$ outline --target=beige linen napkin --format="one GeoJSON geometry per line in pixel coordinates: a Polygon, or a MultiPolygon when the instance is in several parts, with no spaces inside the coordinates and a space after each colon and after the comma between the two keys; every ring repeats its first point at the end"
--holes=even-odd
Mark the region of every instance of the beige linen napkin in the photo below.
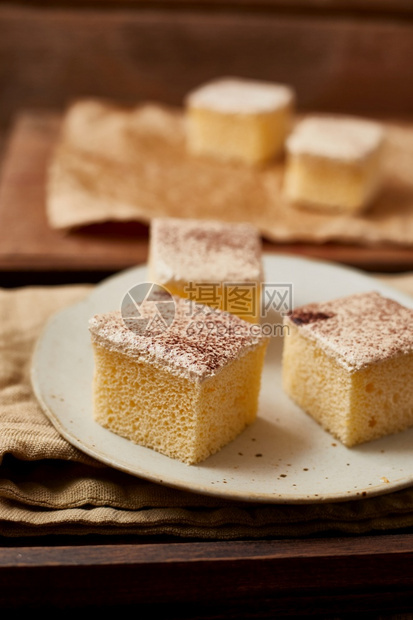
{"type": "Polygon", "coordinates": [[[282,188],[284,164],[282,160],[262,168],[225,164],[206,158],[190,156],[186,150],[184,117],[181,110],[150,103],[129,110],[95,100],[81,100],[70,106],[64,118],[60,137],[54,151],[48,174],[46,207],[49,225],[57,229],[69,229],[100,222],[138,220],[148,224],[153,217],[163,215],[182,217],[209,218],[230,221],[249,221],[270,241],[319,243],[329,241],[362,244],[385,243],[405,245],[413,245],[413,125],[386,123],[388,142],[382,193],[372,208],[362,216],[329,215],[290,208],[284,198],[282,188]]]}
{"type": "MultiPolygon", "coordinates": [[[[359,533],[397,529],[413,525],[413,488],[380,497],[335,504],[295,505],[264,505],[235,502],[173,489],[131,476],[96,462],[69,444],[59,434],[41,411],[31,390],[29,377],[32,351],[38,335],[52,313],[88,294],[89,285],[53,287],[32,287],[13,290],[0,290],[0,534],[4,536],[40,536],[48,534],[97,534],[153,536],[164,535],[196,539],[219,539],[224,540],[273,536],[304,536],[320,532],[359,533]]],[[[413,295],[413,275],[385,279],[413,295]]]]}

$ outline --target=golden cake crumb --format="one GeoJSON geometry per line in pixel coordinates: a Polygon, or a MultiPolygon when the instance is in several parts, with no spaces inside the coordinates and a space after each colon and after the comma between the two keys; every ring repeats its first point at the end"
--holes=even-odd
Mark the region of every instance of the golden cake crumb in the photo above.
{"type": "Polygon", "coordinates": [[[165,329],[130,329],[118,311],[92,317],[89,326],[95,358],[94,395],[94,417],[99,424],[136,443],[188,464],[199,463],[234,439],[256,419],[262,369],[268,340],[260,334],[259,326],[250,324],[231,314],[192,304],[183,298],[175,297],[175,316],[169,327],[165,329]]]}
{"type": "Polygon", "coordinates": [[[309,304],[296,309],[284,319],[289,331],[284,339],[283,362],[283,385],[285,390],[294,401],[344,444],[351,446],[406,429],[413,425],[413,310],[402,305],[373,291],[357,294],[327,302],[309,304]]]}
{"type": "Polygon", "coordinates": [[[285,140],[290,130],[295,98],[294,90],[288,85],[229,77],[212,81],[199,87],[190,93],[185,99],[188,149],[194,154],[211,156],[218,158],[252,165],[265,163],[283,152],[285,140]]]}
{"type": "Polygon", "coordinates": [[[328,212],[338,212],[359,213],[368,207],[379,191],[382,180],[382,160],[384,140],[384,131],[381,124],[367,120],[343,116],[310,116],[298,123],[288,138],[286,144],[287,157],[284,184],[284,192],[289,201],[300,206],[321,209],[328,212]]]}

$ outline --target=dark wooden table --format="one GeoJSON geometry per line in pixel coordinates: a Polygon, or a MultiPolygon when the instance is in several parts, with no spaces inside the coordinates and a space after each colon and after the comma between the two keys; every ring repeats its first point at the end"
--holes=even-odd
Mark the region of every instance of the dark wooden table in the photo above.
{"type": "MultiPolygon", "coordinates": [[[[150,99],[179,105],[185,92],[219,73],[289,82],[295,86],[303,109],[411,117],[413,112],[413,6],[409,0],[257,0],[183,0],[170,2],[158,0],[39,0],[15,2],[0,0],[0,149],[3,153],[2,181],[0,185],[0,286],[16,286],[36,283],[97,282],[113,272],[147,260],[147,229],[144,225],[90,227],[69,235],[49,230],[44,211],[44,170],[58,124],[54,114],[78,96],[109,97],[127,103],[150,99]]],[[[291,539],[209,541],[130,537],[92,536],[16,538],[0,536],[0,608],[4,611],[62,611],[131,611],[145,617],[158,614],[163,618],[195,619],[323,617],[336,620],[363,613],[363,618],[413,618],[413,531],[398,531],[356,536],[315,536],[291,539]]],[[[266,244],[264,250],[323,258],[377,272],[400,272],[413,269],[413,250],[328,245],[319,246],[266,244]]]]}
{"type": "Polygon", "coordinates": [[[47,609],[130,611],[139,612],[140,617],[154,617],[199,620],[238,618],[276,618],[307,617],[343,619],[362,613],[364,618],[411,618],[413,583],[413,532],[355,537],[320,537],[316,538],[220,542],[174,541],[116,540],[94,541],[77,539],[63,543],[37,540],[34,547],[18,541],[8,541],[7,546],[0,547],[0,604],[2,610],[47,609]]]}
{"type": "MultiPolygon", "coordinates": [[[[79,536],[0,539],[0,605],[2,609],[79,609],[137,611],[146,615],[158,613],[167,618],[197,619],[294,617],[308,615],[341,618],[356,612],[384,618],[413,610],[413,531],[352,537],[316,536],[299,539],[244,540],[223,542],[209,541],[79,536]]],[[[0,285],[15,286],[37,283],[98,282],[109,273],[146,261],[148,245],[148,229],[142,225],[92,227],[69,235],[49,229],[45,213],[45,171],[57,126],[53,114],[22,113],[14,125],[5,143],[0,189],[0,285]]],[[[395,250],[387,257],[382,248],[290,245],[289,252],[306,256],[315,256],[377,271],[400,271],[413,265],[412,250],[395,250]]],[[[285,247],[266,243],[266,251],[285,252],[285,247]]]]}

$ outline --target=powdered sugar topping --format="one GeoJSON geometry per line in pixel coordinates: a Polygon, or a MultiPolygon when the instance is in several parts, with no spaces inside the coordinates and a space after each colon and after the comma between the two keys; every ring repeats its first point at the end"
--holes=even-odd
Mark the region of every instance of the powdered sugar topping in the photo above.
{"type": "Polygon", "coordinates": [[[263,273],[261,253],[261,240],[257,230],[249,224],[174,218],[154,218],[151,223],[150,268],[160,284],[171,282],[192,282],[196,283],[221,282],[257,282],[263,280],[263,273]]]}
{"type": "Polygon", "coordinates": [[[213,81],[202,86],[190,93],[186,99],[186,103],[190,106],[215,110],[226,113],[267,113],[291,104],[294,99],[294,92],[292,88],[286,85],[267,82],[228,77],[213,81]]]}
{"type": "Polygon", "coordinates": [[[318,117],[309,117],[298,123],[286,142],[287,152],[294,154],[304,154],[346,160],[358,160],[363,159],[380,147],[384,139],[384,130],[380,124],[369,120],[342,116],[323,116],[318,117]]]}

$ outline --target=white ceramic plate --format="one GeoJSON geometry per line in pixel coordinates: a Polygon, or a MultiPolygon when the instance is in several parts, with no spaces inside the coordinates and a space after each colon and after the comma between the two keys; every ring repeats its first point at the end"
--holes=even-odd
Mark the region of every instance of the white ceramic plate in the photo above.
{"type": "MultiPolygon", "coordinates": [[[[266,357],[257,421],[233,442],[198,466],[189,466],[137,445],[112,433],[95,423],[92,416],[92,391],[93,360],[87,323],[92,314],[119,308],[124,295],[132,286],[146,281],[146,267],[140,267],[123,272],[104,281],[83,301],[60,312],[49,321],[38,343],[33,360],[32,379],[34,390],[45,413],[63,436],[82,451],[115,468],[168,486],[231,499],[272,503],[313,503],[327,501],[339,501],[387,493],[413,484],[413,464],[411,456],[413,429],[350,449],[344,447],[289,400],[282,390],[280,381],[282,336],[272,338],[266,357]]],[[[358,292],[376,290],[408,306],[413,307],[411,298],[358,271],[318,261],[286,256],[268,256],[264,257],[266,283],[292,284],[294,306],[313,301],[326,300],[358,292]]]]}

